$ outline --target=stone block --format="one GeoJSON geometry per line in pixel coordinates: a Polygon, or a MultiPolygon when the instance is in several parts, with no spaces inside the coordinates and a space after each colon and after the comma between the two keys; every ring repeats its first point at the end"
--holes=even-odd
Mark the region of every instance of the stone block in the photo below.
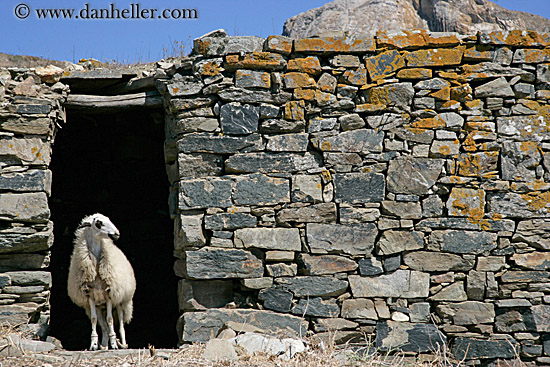
{"type": "Polygon", "coordinates": [[[340,307],[336,304],[335,300],[324,300],[321,298],[315,297],[317,298],[300,299],[298,303],[291,309],[291,313],[297,315],[302,316],[324,317],[335,318],[340,315],[340,307]]]}
{"type": "Polygon", "coordinates": [[[458,176],[489,178],[493,177],[498,170],[497,166],[499,154],[498,152],[481,152],[479,153],[464,153],[460,154],[457,164],[458,168],[458,176]]]}
{"type": "Polygon", "coordinates": [[[319,223],[336,222],[337,216],[337,211],[336,204],[332,203],[322,203],[318,204],[314,204],[309,206],[283,209],[277,214],[277,221],[286,223],[288,222],[305,223],[310,222],[319,223]]]}
{"type": "Polygon", "coordinates": [[[388,351],[398,349],[404,352],[411,352],[420,353],[437,351],[445,345],[447,341],[445,336],[438,330],[436,326],[432,324],[389,321],[377,322],[376,331],[376,348],[382,351],[388,351]]]}
{"type": "Polygon", "coordinates": [[[247,213],[237,212],[233,213],[219,213],[221,214],[208,215],[204,217],[204,223],[205,229],[214,230],[232,230],[240,228],[251,227],[255,227],[257,223],[257,218],[254,216],[247,213]]]}
{"type": "Polygon", "coordinates": [[[44,271],[13,271],[11,272],[6,272],[5,275],[11,279],[11,285],[18,286],[42,286],[46,289],[50,288],[52,284],[52,277],[50,272],[44,271]]]}
{"type": "Polygon", "coordinates": [[[314,78],[312,78],[309,74],[297,72],[289,72],[282,75],[283,80],[285,88],[290,89],[300,88],[313,87],[317,86],[314,78]]]}
{"type": "Polygon", "coordinates": [[[527,142],[538,142],[550,139],[550,119],[545,118],[541,118],[541,115],[522,115],[518,116],[497,117],[497,129],[500,136],[511,140],[527,142]]]}
{"type": "Polygon", "coordinates": [[[297,275],[297,264],[273,263],[275,264],[267,264],[266,267],[267,275],[273,277],[292,277],[297,275]]]}
{"type": "Polygon", "coordinates": [[[348,153],[352,152],[359,153],[378,153],[382,152],[382,147],[384,136],[383,132],[370,129],[358,129],[343,132],[338,135],[312,139],[313,145],[324,152],[339,152],[348,153]]]}
{"type": "Polygon", "coordinates": [[[375,173],[349,173],[347,174],[338,174],[334,175],[335,193],[335,201],[338,203],[359,204],[363,203],[380,202],[385,198],[385,180],[384,175],[375,173]]]}
{"type": "Polygon", "coordinates": [[[287,55],[292,52],[293,40],[290,38],[283,36],[276,35],[272,35],[267,38],[265,42],[264,47],[266,51],[273,51],[287,55]]]}
{"type": "Polygon", "coordinates": [[[341,75],[340,79],[344,84],[348,84],[356,86],[361,86],[367,84],[367,71],[363,66],[353,69],[348,69],[341,75]]]}
{"type": "Polygon", "coordinates": [[[51,177],[52,175],[50,170],[30,170],[23,172],[8,173],[0,175],[0,190],[4,191],[27,192],[41,191],[45,192],[49,195],[51,191],[51,177]]]}
{"type": "Polygon", "coordinates": [[[465,259],[461,256],[453,254],[425,251],[416,251],[404,255],[403,259],[405,264],[414,270],[434,272],[435,271],[468,271],[472,269],[474,265],[474,261],[465,259]]]}
{"type": "Polygon", "coordinates": [[[180,153],[178,156],[178,168],[179,178],[198,178],[212,176],[220,176],[223,172],[223,156],[204,153],[198,153],[188,154],[180,153]]]}
{"type": "Polygon", "coordinates": [[[537,217],[544,218],[550,217],[550,193],[546,191],[542,193],[537,191],[532,192],[523,193],[507,192],[500,192],[490,195],[488,201],[488,207],[490,211],[510,218],[528,219],[537,217]]]}
{"type": "Polygon", "coordinates": [[[268,311],[232,309],[213,309],[203,312],[189,312],[182,315],[184,327],[181,339],[187,342],[206,342],[213,336],[217,335],[226,323],[230,321],[249,324],[263,330],[266,334],[273,335],[287,335],[291,337],[297,337],[301,335],[305,335],[307,328],[307,321],[295,316],[278,314],[274,312],[268,311]]]}
{"type": "Polygon", "coordinates": [[[294,175],[292,178],[291,202],[308,202],[317,203],[322,201],[322,187],[321,180],[320,176],[314,175],[294,175]]]}
{"type": "Polygon", "coordinates": [[[405,59],[399,52],[395,50],[391,50],[366,59],[366,66],[368,70],[370,78],[374,81],[380,79],[382,79],[394,73],[401,68],[405,67],[405,59]]]}
{"type": "Polygon", "coordinates": [[[199,79],[192,76],[185,76],[178,80],[173,80],[168,83],[166,87],[170,97],[185,97],[198,95],[202,91],[203,85],[199,79]]]}
{"type": "Polygon", "coordinates": [[[178,283],[178,300],[180,312],[186,311],[201,310],[212,308],[221,308],[233,301],[233,281],[227,281],[216,280],[208,281],[200,281],[181,279],[178,283]]]}
{"type": "Polygon", "coordinates": [[[520,241],[525,242],[538,249],[546,250],[550,250],[550,219],[533,219],[529,220],[523,220],[519,222],[512,241],[520,241]]]}
{"type": "Polygon", "coordinates": [[[406,109],[410,108],[415,93],[412,84],[408,82],[396,83],[388,84],[378,87],[374,87],[367,90],[366,93],[369,103],[377,105],[395,105],[406,109]]]}
{"type": "Polygon", "coordinates": [[[484,215],[485,201],[485,192],[481,190],[454,187],[452,190],[446,205],[450,216],[460,216],[469,218],[472,221],[481,221],[484,215]]]}
{"type": "Polygon", "coordinates": [[[304,133],[296,133],[294,134],[285,134],[268,137],[267,147],[265,148],[269,151],[284,152],[306,152],[309,141],[308,134],[304,133]]]}
{"type": "Polygon", "coordinates": [[[464,301],[466,302],[454,303],[441,303],[436,305],[436,311],[439,316],[445,319],[450,319],[456,325],[466,325],[489,324],[494,322],[495,314],[494,305],[491,303],[487,303],[475,301],[464,301]]]}
{"type": "Polygon", "coordinates": [[[348,282],[346,281],[331,277],[305,276],[297,276],[299,277],[283,278],[277,280],[285,290],[286,289],[293,293],[297,297],[321,297],[338,296],[344,293],[348,287],[348,282]]]}
{"type": "Polygon", "coordinates": [[[188,277],[192,279],[216,279],[239,278],[255,278],[262,277],[264,273],[263,263],[250,252],[238,249],[209,248],[205,248],[197,251],[186,251],[186,272],[188,277]]]}
{"type": "Polygon", "coordinates": [[[326,275],[344,272],[354,271],[358,266],[356,262],[346,257],[335,255],[326,255],[314,256],[307,254],[299,254],[299,261],[303,266],[302,273],[306,275],[326,275]]]}
{"type": "Polygon", "coordinates": [[[347,207],[340,204],[339,209],[340,222],[343,224],[360,224],[366,222],[373,222],[377,220],[380,216],[380,211],[375,208],[363,208],[347,207]]]}
{"type": "Polygon", "coordinates": [[[427,194],[429,189],[435,184],[443,168],[443,161],[439,159],[415,158],[397,158],[390,161],[387,178],[388,182],[388,190],[394,193],[423,195],[427,194]]]}
{"type": "Polygon", "coordinates": [[[286,313],[290,311],[292,305],[292,301],[293,297],[292,293],[286,290],[278,288],[267,288],[261,290],[258,295],[259,300],[263,301],[263,306],[267,309],[279,312],[283,312],[286,313]]]}
{"type": "Polygon", "coordinates": [[[407,65],[409,67],[422,67],[445,66],[461,65],[461,63],[465,48],[461,46],[449,49],[424,49],[410,52],[406,55],[407,65]]]}
{"type": "Polygon", "coordinates": [[[342,317],[346,318],[359,319],[363,319],[378,320],[378,316],[375,307],[374,303],[371,299],[347,299],[343,301],[342,306],[342,317]]]}
{"type": "Polygon", "coordinates": [[[220,110],[220,119],[222,131],[226,134],[243,135],[253,133],[258,131],[259,113],[259,107],[257,106],[247,104],[235,103],[231,102],[223,105],[220,110]]]}
{"type": "Polygon", "coordinates": [[[273,286],[273,278],[269,277],[263,277],[259,278],[255,278],[241,279],[241,284],[245,287],[251,289],[257,290],[261,289],[270,288],[273,286]]]}
{"type": "Polygon", "coordinates": [[[48,206],[48,199],[46,193],[42,192],[36,193],[0,193],[0,220],[37,223],[47,223],[50,216],[50,212],[48,206]]]}
{"type": "Polygon", "coordinates": [[[322,71],[321,65],[319,59],[315,56],[308,56],[304,58],[295,58],[288,61],[287,71],[291,71],[305,73],[312,75],[320,75],[322,71]]]}
{"type": "Polygon", "coordinates": [[[338,118],[338,120],[343,131],[354,130],[359,129],[365,127],[365,121],[357,114],[348,114],[350,115],[345,115],[338,118]]]}
{"type": "Polygon", "coordinates": [[[381,202],[381,213],[391,216],[398,217],[401,219],[421,219],[422,213],[421,206],[419,202],[406,202],[388,201],[386,200],[381,202]]]}
{"type": "Polygon", "coordinates": [[[303,132],[305,129],[305,121],[293,121],[274,119],[268,119],[270,120],[265,120],[261,122],[260,131],[263,133],[290,133],[303,132]]]}
{"type": "Polygon", "coordinates": [[[363,277],[355,275],[349,275],[350,286],[354,297],[358,298],[365,297],[389,297],[412,298],[424,298],[428,296],[429,292],[429,274],[417,271],[403,270],[398,270],[390,274],[377,276],[375,277],[363,277]]]}
{"type": "Polygon", "coordinates": [[[246,152],[263,150],[265,146],[260,135],[258,134],[253,134],[246,136],[234,136],[216,135],[200,133],[195,133],[191,134],[187,134],[177,141],[177,146],[179,151],[183,153],[204,153],[227,154],[232,154],[242,152],[246,152]]]}
{"type": "Polygon", "coordinates": [[[9,231],[3,231],[0,235],[0,254],[19,253],[26,253],[43,251],[47,251],[53,244],[53,227],[50,221],[48,225],[43,231],[37,232],[29,229],[28,233],[23,232],[19,233],[15,230],[11,232],[9,231]]]}
{"type": "Polygon", "coordinates": [[[344,253],[350,255],[370,255],[374,247],[374,242],[378,233],[375,225],[371,223],[353,226],[336,224],[326,224],[308,223],[306,227],[307,240],[310,250],[313,254],[340,253],[344,253]]]}
{"type": "Polygon", "coordinates": [[[388,255],[421,249],[424,248],[424,236],[422,232],[410,231],[389,230],[383,232],[376,246],[378,255],[388,255]]]}
{"type": "Polygon", "coordinates": [[[179,204],[180,209],[185,210],[199,208],[218,207],[225,208],[233,205],[231,198],[232,194],[233,182],[231,179],[225,177],[223,178],[184,179],[180,181],[179,204]]]}
{"type": "Polygon", "coordinates": [[[513,359],[516,355],[513,339],[493,340],[477,339],[469,337],[459,337],[454,340],[451,350],[454,356],[460,360],[485,359],[493,359],[497,358],[508,359],[513,359]]]}
{"type": "Polygon", "coordinates": [[[287,102],[291,99],[292,95],[291,93],[284,92],[272,93],[268,91],[254,90],[231,87],[218,92],[218,96],[224,101],[230,102],[253,103],[255,104],[260,103],[266,103],[278,105],[281,105],[287,102]]]}
{"type": "Polygon", "coordinates": [[[371,276],[378,275],[384,273],[384,270],[382,264],[378,259],[371,257],[367,257],[358,261],[359,266],[359,273],[363,276],[371,276]]]}
{"type": "Polygon", "coordinates": [[[210,36],[207,35],[193,40],[193,50],[204,56],[222,56],[235,53],[240,53],[260,51],[263,49],[264,39],[256,36],[236,36],[228,37],[226,34],[224,37],[210,36]]]}
{"type": "Polygon", "coordinates": [[[320,158],[310,153],[299,154],[287,153],[249,153],[247,154],[236,154],[228,158],[225,162],[226,172],[239,173],[254,173],[259,172],[264,173],[305,171],[311,169],[320,167],[320,158]]]}
{"type": "Polygon", "coordinates": [[[528,252],[530,253],[517,254],[519,253],[513,254],[511,258],[518,267],[525,268],[532,270],[545,270],[549,268],[550,262],[550,253],[544,252],[528,252]]]}
{"type": "Polygon", "coordinates": [[[506,141],[502,143],[501,164],[502,178],[503,180],[526,181],[536,181],[536,175],[535,168],[539,165],[542,158],[541,152],[541,148],[537,143],[531,142],[514,142],[506,141]]]}
{"type": "Polygon", "coordinates": [[[235,183],[233,191],[233,200],[236,205],[268,205],[282,203],[286,203],[290,201],[290,185],[289,180],[281,178],[271,177],[260,174],[252,174],[248,175],[243,175],[235,177],[235,183]]]}
{"type": "Polygon", "coordinates": [[[33,253],[31,254],[8,254],[0,255],[0,271],[3,272],[9,271],[28,270],[34,270],[47,268],[50,264],[50,254],[39,254],[33,253]]]}
{"type": "Polygon", "coordinates": [[[437,230],[432,232],[429,238],[430,246],[441,251],[459,254],[474,254],[478,255],[484,253],[488,254],[489,252],[497,247],[497,235],[496,233],[455,230],[437,230]]]}
{"type": "Polygon", "coordinates": [[[294,41],[294,52],[315,53],[331,52],[336,53],[361,53],[369,51],[374,51],[376,47],[373,37],[360,38],[354,39],[350,38],[332,37],[321,37],[319,38],[313,38],[299,39],[294,41]]]}
{"type": "Polygon", "coordinates": [[[379,130],[386,131],[394,129],[402,126],[408,124],[409,120],[409,116],[404,114],[389,113],[385,113],[380,115],[373,115],[367,116],[367,119],[369,127],[379,130]]]}
{"type": "Polygon", "coordinates": [[[235,83],[236,87],[243,88],[258,88],[267,89],[271,88],[271,77],[269,73],[265,72],[249,70],[237,70],[235,74],[235,83]]]}
{"type": "Polygon", "coordinates": [[[207,243],[202,230],[203,214],[200,212],[190,211],[181,213],[177,218],[175,222],[175,251],[179,252],[186,247],[191,246],[197,246],[201,247],[207,243]]]}
{"type": "Polygon", "coordinates": [[[236,230],[234,235],[236,244],[238,247],[251,248],[258,248],[272,250],[297,251],[301,251],[301,243],[299,231],[297,228],[246,228],[236,230]]]}

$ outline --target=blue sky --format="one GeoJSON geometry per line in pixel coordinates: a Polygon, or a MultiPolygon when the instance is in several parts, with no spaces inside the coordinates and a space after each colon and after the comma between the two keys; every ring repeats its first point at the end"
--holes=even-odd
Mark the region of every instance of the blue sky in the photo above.
{"type": "MultiPolygon", "coordinates": [[[[224,28],[231,35],[255,35],[265,37],[272,34],[281,34],[284,21],[288,18],[309,9],[321,6],[330,0],[130,0],[0,0],[0,52],[15,54],[22,54],[75,62],[82,58],[92,57],[103,61],[134,62],[139,61],[143,62],[159,60],[165,55],[174,53],[173,45],[189,45],[192,39],[215,29],[224,28]],[[198,19],[158,19],[158,13],[154,19],[142,20],[54,19],[38,19],[35,9],[56,8],[75,9],[77,13],[86,8],[85,4],[89,4],[88,9],[110,8],[110,3],[120,10],[131,9],[131,4],[139,4],[141,10],[155,8],[159,12],[165,9],[198,9],[198,19]],[[15,15],[17,7],[20,16],[25,16],[30,8],[30,15],[25,19],[18,19],[15,15]]],[[[550,18],[550,0],[495,0],[496,3],[506,8],[534,13],[550,18]]]]}

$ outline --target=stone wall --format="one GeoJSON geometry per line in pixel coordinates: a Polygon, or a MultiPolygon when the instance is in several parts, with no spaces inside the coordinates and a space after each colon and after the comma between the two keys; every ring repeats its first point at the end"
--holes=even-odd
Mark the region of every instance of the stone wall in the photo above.
{"type": "Polygon", "coordinates": [[[61,107],[66,99],[68,88],[64,85],[56,82],[60,76],[61,69],[43,68],[32,69],[20,68],[0,69],[0,290],[0,324],[23,327],[32,333],[43,337],[47,335],[49,320],[49,302],[51,282],[51,274],[47,270],[50,260],[50,248],[53,243],[53,223],[49,221],[50,215],[48,200],[51,190],[51,173],[48,169],[51,156],[51,145],[56,127],[64,122],[64,114],[61,107]]]}
{"type": "Polygon", "coordinates": [[[550,241],[550,106],[550,35],[514,31],[466,36],[420,32],[381,33],[374,39],[319,38],[294,40],[283,37],[227,37],[224,32],[214,32],[194,41],[194,55],[180,63],[158,63],[157,86],[164,96],[167,115],[166,163],[172,185],[171,201],[175,224],[175,272],[180,279],[178,291],[181,316],[178,327],[182,342],[203,342],[219,333],[230,321],[248,323],[270,332],[315,333],[326,341],[331,334],[339,343],[375,333],[376,346],[385,351],[398,346],[405,351],[426,353],[447,342],[456,357],[488,363],[496,358],[513,359],[516,352],[526,361],[550,364],[550,241]]]}

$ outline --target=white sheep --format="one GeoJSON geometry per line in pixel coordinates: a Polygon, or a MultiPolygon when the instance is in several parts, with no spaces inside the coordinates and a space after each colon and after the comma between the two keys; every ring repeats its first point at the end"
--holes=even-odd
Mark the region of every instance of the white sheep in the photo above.
{"type": "Polygon", "coordinates": [[[111,349],[127,348],[124,325],[132,320],[133,305],[132,300],[136,287],[136,283],[132,267],[123,253],[112,241],[119,239],[120,233],[108,217],[101,214],[94,214],[83,219],[75,233],[74,247],[68,277],[68,294],[72,301],[77,305],[85,309],[92,325],[90,350],[98,350],[98,335],[96,329],[98,321],[102,331],[102,337],[101,348],[107,348],[107,341],[111,349]],[[119,325],[120,342],[117,341],[114,327],[113,308],[116,308],[119,325]]]}

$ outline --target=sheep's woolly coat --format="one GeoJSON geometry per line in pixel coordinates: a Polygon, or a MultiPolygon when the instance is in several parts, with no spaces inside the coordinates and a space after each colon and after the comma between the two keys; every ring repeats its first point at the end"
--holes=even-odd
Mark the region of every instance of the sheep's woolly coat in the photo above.
{"type": "Polygon", "coordinates": [[[75,238],[68,279],[68,294],[72,301],[79,306],[86,309],[86,313],[90,316],[88,297],[92,296],[97,306],[105,305],[105,294],[107,294],[114,305],[121,305],[124,313],[124,322],[128,324],[132,320],[133,306],[132,300],[136,287],[136,283],[133,270],[129,262],[121,250],[109,239],[102,239],[101,244],[101,254],[98,262],[88,247],[88,242],[93,239],[87,235],[89,228],[78,228],[75,234],[75,238]]]}

